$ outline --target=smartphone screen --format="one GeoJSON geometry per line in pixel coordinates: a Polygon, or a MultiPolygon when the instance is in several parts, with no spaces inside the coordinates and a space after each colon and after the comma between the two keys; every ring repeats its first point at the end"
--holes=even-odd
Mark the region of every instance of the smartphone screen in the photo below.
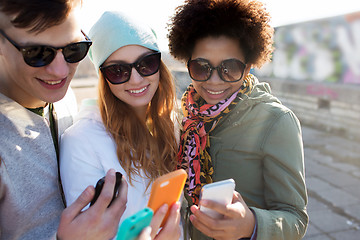
{"type": "MultiPolygon", "coordinates": [[[[95,203],[98,198],[100,194],[102,189],[105,182],[105,177],[99,179],[95,187],[95,193],[94,197],[91,202],[90,205],[91,206],[95,203]]],[[[109,205],[108,208],[117,196],[118,192],[120,191],[121,185],[122,175],[120,172],[116,172],[116,182],[114,188],[114,192],[112,200],[109,205]]]]}

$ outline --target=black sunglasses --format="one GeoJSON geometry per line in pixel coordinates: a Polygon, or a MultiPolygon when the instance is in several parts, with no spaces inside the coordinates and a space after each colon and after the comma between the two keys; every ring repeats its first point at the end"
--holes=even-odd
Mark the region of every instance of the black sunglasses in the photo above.
{"type": "Polygon", "coordinates": [[[121,84],[129,81],[131,74],[132,68],[134,67],[140,75],[144,77],[152,75],[158,72],[160,66],[161,58],[161,52],[156,52],[151,54],[146,55],[140,58],[136,62],[129,64],[115,64],[107,66],[101,66],[99,68],[103,75],[105,79],[107,79],[110,83],[115,84],[121,84]]]}
{"type": "Polygon", "coordinates": [[[246,64],[237,59],[227,59],[223,61],[216,67],[212,66],[210,62],[207,59],[200,58],[192,60],[190,59],[187,64],[189,74],[192,79],[196,81],[205,81],[209,80],[212,75],[213,70],[217,70],[218,74],[223,81],[228,82],[235,82],[239,81],[242,77],[246,68],[246,64]]]}
{"type": "Polygon", "coordinates": [[[39,45],[29,46],[24,47],[19,45],[5,34],[4,30],[0,30],[0,34],[1,34],[17,49],[22,53],[25,63],[32,67],[40,67],[48,65],[52,62],[56,55],[58,50],[61,49],[64,56],[65,61],[69,63],[75,63],[81,61],[86,55],[92,43],[88,36],[82,31],[81,32],[85,37],[86,41],[77,42],[69,44],[63,47],[55,47],[43,45],[39,45]]]}

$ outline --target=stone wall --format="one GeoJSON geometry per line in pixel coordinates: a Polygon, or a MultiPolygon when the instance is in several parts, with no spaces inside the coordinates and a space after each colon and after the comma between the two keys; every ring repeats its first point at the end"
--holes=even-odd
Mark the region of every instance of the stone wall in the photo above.
{"type": "Polygon", "coordinates": [[[331,84],[297,81],[290,81],[268,78],[270,79],[261,79],[270,83],[274,95],[278,97],[282,102],[286,106],[293,110],[300,120],[302,124],[310,125],[316,128],[340,134],[351,139],[360,140],[360,85],[331,84]]]}
{"type": "MultiPolygon", "coordinates": [[[[297,116],[302,124],[341,135],[354,140],[360,140],[360,85],[329,84],[310,82],[281,80],[273,78],[265,78],[259,77],[259,81],[265,81],[269,83],[271,87],[273,95],[279,98],[283,104],[291,109],[297,116]]],[[[186,71],[172,71],[177,87],[177,95],[179,99],[190,82],[190,77],[186,71]]]]}

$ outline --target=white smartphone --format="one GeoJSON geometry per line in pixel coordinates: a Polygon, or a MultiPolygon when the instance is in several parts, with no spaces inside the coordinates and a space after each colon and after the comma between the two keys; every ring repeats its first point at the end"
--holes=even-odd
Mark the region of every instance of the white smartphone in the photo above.
{"type": "MultiPolygon", "coordinates": [[[[200,200],[202,199],[211,200],[220,203],[224,205],[230,204],[232,201],[233,194],[235,187],[235,181],[232,179],[226,179],[228,180],[224,180],[204,185],[202,188],[200,196],[200,200]]],[[[199,207],[202,212],[205,213],[210,216],[218,219],[223,217],[223,215],[216,211],[202,206],[200,205],[199,207]]]]}

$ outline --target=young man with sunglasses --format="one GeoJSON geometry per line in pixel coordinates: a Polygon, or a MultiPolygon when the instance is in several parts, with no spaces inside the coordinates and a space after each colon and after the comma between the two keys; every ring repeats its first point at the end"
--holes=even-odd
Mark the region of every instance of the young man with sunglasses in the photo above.
{"type": "Polygon", "coordinates": [[[107,172],[104,187],[96,203],[86,211],[81,211],[91,200],[94,195],[94,188],[89,185],[73,203],[64,210],[58,171],[58,136],[72,123],[71,108],[76,108],[76,101],[69,104],[60,101],[65,96],[78,64],[86,55],[91,44],[90,39],[80,30],[77,12],[81,4],[81,0],[64,1],[26,0],[1,0],[0,5],[0,194],[0,239],[109,239],[115,236],[120,218],[126,207],[127,183],[124,183],[119,197],[107,208],[111,200],[115,182],[115,173],[113,169],[107,172]]]}

